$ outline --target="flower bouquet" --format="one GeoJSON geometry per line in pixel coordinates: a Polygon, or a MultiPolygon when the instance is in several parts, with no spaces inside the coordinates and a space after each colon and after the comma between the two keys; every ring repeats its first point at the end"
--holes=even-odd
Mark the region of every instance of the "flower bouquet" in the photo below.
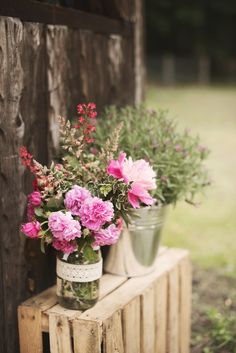
{"type": "Polygon", "coordinates": [[[63,118],[60,118],[61,145],[63,152],[60,163],[52,162],[51,167],[43,166],[35,160],[25,147],[20,147],[20,156],[22,164],[30,169],[34,176],[34,190],[28,197],[27,215],[28,221],[21,226],[21,230],[27,237],[40,240],[41,250],[45,253],[45,245],[50,245],[57,250],[57,292],[58,300],[61,305],[70,309],[86,310],[97,302],[99,294],[99,279],[102,274],[102,260],[100,250],[100,246],[115,244],[118,240],[121,232],[123,220],[129,223],[129,215],[132,208],[138,206],[140,202],[147,205],[153,204],[154,200],[148,191],[155,189],[155,174],[148,162],[141,160],[134,161],[130,158],[126,159],[125,153],[120,153],[118,161],[113,158],[118,148],[118,142],[121,126],[116,127],[100,151],[92,147],[96,115],[95,104],[78,104],[78,122],[74,126],[63,118]]]}

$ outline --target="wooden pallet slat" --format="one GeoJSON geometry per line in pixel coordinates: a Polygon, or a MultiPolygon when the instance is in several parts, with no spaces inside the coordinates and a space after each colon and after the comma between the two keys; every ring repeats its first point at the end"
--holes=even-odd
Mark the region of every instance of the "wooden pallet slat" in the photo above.
{"type": "Polygon", "coordinates": [[[155,353],[166,353],[166,349],[167,337],[166,335],[167,331],[167,291],[168,281],[167,274],[165,274],[159,278],[158,279],[155,284],[155,353]]]}
{"type": "Polygon", "coordinates": [[[167,353],[179,353],[179,270],[177,265],[170,271],[169,276],[168,283],[168,313],[167,334],[167,353]]]}
{"type": "Polygon", "coordinates": [[[18,309],[19,334],[20,348],[21,353],[33,353],[31,352],[43,353],[43,344],[41,328],[41,312],[38,308],[21,306],[18,309]]]}
{"type": "Polygon", "coordinates": [[[73,323],[73,327],[74,349],[74,353],[101,353],[102,332],[102,328],[100,324],[97,321],[89,322],[86,320],[82,321],[84,320],[77,321],[79,320],[74,320],[73,323]]]}
{"type": "Polygon", "coordinates": [[[136,297],[124,307],[122,314],[123,335],[124,347],[125,353],[140,353],[140,334],[141,336],[140,327],[140,296],[136,297]]]}
{"type": "Polygon", "coordinates": [[[140,319],[141,327],[141,353],[155,353],[155,328],[154,305],[154,288],[153,286],[149,288],[141,295],[141,321],[140,319]]]}
{"type": "Polygon", "coordinates": [[[122,322],[121,311],[119,310],[114,313],[111,317],[107,318],[104,322],[104,340],[103,344],[104,346],[104,352],[107,353],[115,353],[113,352],[125,353],[124,350],[123,338],[122,333],[122,322]]]}
{"type": "Polygon", "coordinates": [[[68,319],[67,317],[51,313],[49,316],[49,331],[50,349],[50,353],[73,353],[72,348],[72,346],[70,330],[68,319]]]}

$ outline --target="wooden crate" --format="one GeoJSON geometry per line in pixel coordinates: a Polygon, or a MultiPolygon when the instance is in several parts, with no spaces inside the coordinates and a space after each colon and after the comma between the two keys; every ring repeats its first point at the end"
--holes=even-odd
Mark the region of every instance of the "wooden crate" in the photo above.
{"type": "Polygon", "coordinates": [[[58,306],[54,286],[20,305],[18,311],[20,346],[20,353],[147,353],[188,353],[190,341],[191,286],[191,268],[188,251],[180,249],[161,248],[156,264],[156,270],[148,275],[141,277],[128,279],[124,277],[106,274],[101,278],[101,292],[99,302],[92,308],[84,312],[72,311],[58,306]],[[44,348],[45,344],[43,337],[47,339],[48,334],[50,348],[44,348]]]}

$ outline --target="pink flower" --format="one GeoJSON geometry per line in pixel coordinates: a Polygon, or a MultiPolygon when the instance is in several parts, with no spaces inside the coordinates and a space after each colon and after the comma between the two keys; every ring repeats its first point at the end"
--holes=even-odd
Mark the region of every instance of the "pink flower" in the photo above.
{"type": "Polygon", "coordinates": [[[32,205],[33,204],[28,203],[27,208],[27,218],[29,222],[33,221],[34,217],[35,217],[34,208],[32,205]]]}
{"type": "Polygon", "coordinates": [[[65,215],[62,211],[58,211],[56,212],[52,212],[49,217],[49,220],[48,225],[54,237],[58,240],[63,241],[63,240],[68,241],[81,237],[81,227],[79,222],[73,219],[70,212],[67,212],[65,215]]]}
{"type": "Polygon", "coordinates": [[[88,228],[88,229],[97,231],[99,229],[107,222],[111,221],[114,215],[114,211],[112,203],[109,201],[103,201],[102,199],[95,197],[87,199],[86,199],[80,209],[79,214],[83,226],[88,228]]]}
{"type": "Polygon", "coordinates": [[[27,237],[34,238],[38,238],[40,230],[40,223],[37,221],[32,221],[34,222],[29,222],[22,225],[21,228],[21,232],[23,232],[27,237]]]}
{"type": "Polygon", "coordinates": [[[123,152],[122,151],[119,155],[118,160],[111,160],[107,169],[107,173],[118,179],[124,179],[123,170],[124,162],[126,158],[126,154],[123,152]]]}
{"type": "Polygon", "coordinates": [[[134,162],[130,156],[127,160],[126,158],[123,165],[123,171],[124,179],[128,180],[128,182],[133,182],[138,184],[144,188],[146,190],[152,190],[156,188],[156,182],[155,180],[156,174],[148,162],[142,159],[135,161],[134,162]]]}
{"type": "Polygon", "coordinates": [[[82,203],[88,198],[92,196],[91,195],[90,192],[86,189],[77,185],[74,185],[72,189],[68,192],[66,194],[64,203],[67,209],[71,211],[72,215],[79,215],[79,211],[82,203]]]}
{"type": "Polygon", "coordinates": [[[95,246],[99,246],[110,245],[115,244],[118,240],[121,232],[120,231],[114,224],[111,224],[110,226],[104,229],[100,229],[100,230],[94,233],[95,241],[93,244],[95,246]]]}
{"type": "Polygon", "coordinates": [[[64,240],[60,241],[61,240],[54,239],[52,245],[55,249],[64,253],[69,254],[73,252],[77,249],[77,244],[75,243],[71,243],[64,240]]]}
{"type": "Polygon", "coordinates": [[[118,160],[112,160],[109,165],[107,169],[107,173],[118,179],[123,179],[126,184],[131,183],[131,188],[128,193],[128,197],[129,201],[134,208],[140,207],[140,201],[146,205],[150,205],[154,203],[154,199],[150,195],[147,190],[152,190],[156,188],[156,183],[155,179],[156,175],[154,171],[148,162],[142,159],[134,162],[130,156],[127,160],[125,153],[121,152],[119,156],[118,160]]]}
{"type": "Polygon", "coordinates": [[[32,192],[29,196],[28,194],[28,200],[31,205],[35,207],[37,207],[41,205],[42,200],[41,193],[37,191],[32,192]]]}
{"type": "Polygon", "coordinates": [[[147,205],[152,205],[155,201],[147,191],[141,186],[137,183],[133,183],[131,188],[128,192],[128,199],[133,208],[139,208],[140,206],[140,202],[141,202],[147,205]]]}

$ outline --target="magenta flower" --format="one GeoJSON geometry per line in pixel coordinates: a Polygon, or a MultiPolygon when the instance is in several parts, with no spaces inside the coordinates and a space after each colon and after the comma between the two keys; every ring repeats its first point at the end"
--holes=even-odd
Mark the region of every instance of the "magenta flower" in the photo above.
{"type": "Polygon", "coordinates": [[[79,212],[81,205],[87,198],[91,197],[91,193],[86,189],[77,185],[74,185],[72,189],[66,193],[64,203],[66,207],[72,214],[73,215],[79,215],[79,212]]]}
{"type": "Polygon", "coordinates": [[[65,215],[62,211],[58,211],[56,212],[52,212],[49,217],[49,220],[48,225],[54,237],[58,240],[63,241],[63,240],[68,241],[73,240],[76,238],[80,238],[81,236],[81,227],[79,222],[73,219],[70,212],[67,212],[65,215]]]}
{"type": "Polygon", "coordinates": [[[29,196],[28,194],[28,202],[34,207],[39,207],[41,204],[42,200],[41,193],[37,191],[32,192],[29,196]]]}
{"type": "Polygon", "coordinates": [[[64,240],[60,241],[61,240],[54,239],[52,245],[55,249],[62,252],[66,254],[70,254],[74,252],[77,248],[77,244],[75,243],[71,243],[67,241],[64,240]]]}
{"type": "Polygon", "coordinates": [[[133,208],[139,208],[140,206],[140,202],[144,203],[146,205],[152,205],[155,201],[147,191],[137,183],[133,183],[131,188],[128,192],[128,199],[133,208]]]}
{"type": "Polygon", "coordinates": [[[37,221],[32,221],[34,222],[29,222],[22,225],[21,228],[21,232],[23,232],[27,237],[34,238],[38,238],[40,230],[40,223],[37,221]]]}
{"type": "Polygon", "coordinates": [[[80,209],[79,214],[81,221],[81,222],[83,226],[88,228],[88,229],[96,231],[102,227],[105,223],[111,221],[112,217],[113,219],[114,213],[113,204],[109,201],[103,201],[102,199],[95,197],[87,199],[86,199],[80,209]]]}
{"type": "Polygon", "coordinates": [[[99,246],[110,245],[114,244],[118,241],[121,231],[113,224],[110,225],[110,226],[104,229],[100,229],[99,231],[95,232],[94,231],[95,242],[92,244],[95,246],[99,246]]]}
{"type": "Polygon", "coordinates": [[[29,222],[33,221],[34,217],[35,219],[34,206],[33,208],[32,204],[28,203],[27,208],[27,218],[29,222]]]}
{"type": "Polygon", "coordinates": [[[134,162],[130,156],[127,160],[125,153],[121,152],[117,161],[113,159],[109,164],[107,169],[107,173],[118,179],[123,179],[126,184],[131,183],[131,189],[128,193],[128,197],[129,201],[134,208],[140,207],[140,201],[146,205],[150,205],[154,203],[154,199],[150,195],[147,190],[152,190],[156,188],[156,175],[154,171],[148,162],[142,159],[134,162]]]}

